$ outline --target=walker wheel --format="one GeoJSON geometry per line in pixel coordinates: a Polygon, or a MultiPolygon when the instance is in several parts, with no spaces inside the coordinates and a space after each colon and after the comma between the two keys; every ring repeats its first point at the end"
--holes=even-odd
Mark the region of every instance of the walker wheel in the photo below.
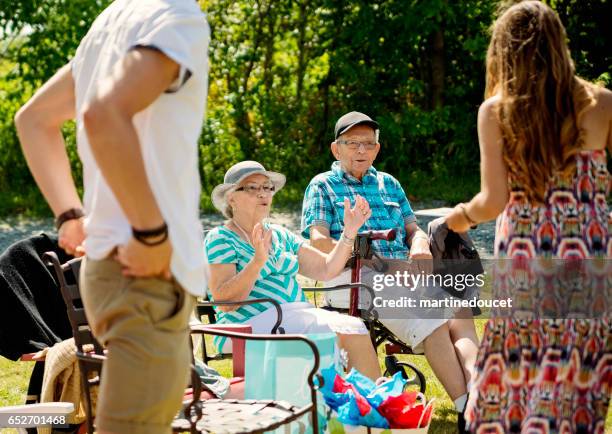
{"type": "Polygon", "coordinates": [[[401,362],[394,356],[385,356],[385,363],[386,369],[384,373],[385,376],[391,376],[400,371],[402,372],[402,376],[407,382],[404,388],[406,390],[413,387],[417,388],[421,393],[425,393],[426,387],[426,379],[420,370],[415,366],[408,362],[401,362]]]}

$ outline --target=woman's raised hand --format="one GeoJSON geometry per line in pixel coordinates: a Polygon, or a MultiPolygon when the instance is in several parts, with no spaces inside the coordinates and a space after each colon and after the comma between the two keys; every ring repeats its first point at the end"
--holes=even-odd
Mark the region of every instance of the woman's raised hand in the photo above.
{"type": "Polygon", "coordinates": [[[257,223],[254,227],[252,232],[251,237],[252,244],[255,250],[254,260],[258,265],[263,266],[267,262],[271,245],[272,231],[265,229],[261,223],[257,223]]]}
{"type": "Polygon", "coordinates": [[[350,207],[350,202],[348,198],[344,198],[344,230],[346,235],[351,238],[354,238],[361,227],[368,219],[371,216],[372,212],[368,202],[362,196],[358,195],[356,197],[355,204],[353,208],[350,207]]]}

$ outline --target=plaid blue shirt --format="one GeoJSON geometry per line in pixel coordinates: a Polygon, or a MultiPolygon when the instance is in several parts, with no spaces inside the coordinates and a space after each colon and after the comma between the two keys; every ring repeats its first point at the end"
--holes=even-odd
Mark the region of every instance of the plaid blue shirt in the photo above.
{"type": "Polygon", "coordinates": [[[360,195],[367,200],[372,210],[372,215],[359,230],[384,230],[394,228],[397,232],[396,240],[390,242],[379,240],[373,242],[373,248],[382,257],[398,259],[407,259],[409,251],[406,241],[406,234],[405,225],[416,221],[416,217],[401,185],[394,177],[386,173],[378,171],[371,166],[360,181],[341,169],[340,162],[336,161],[332,165],[332,170],[315,176],[307,187],[303,201],[301,227],[303,237],[309,240],[311,226],[323,226],[329,229],[332,238],[338,240],[343,230],[344,198],[348,197],[353,207],[356,195],[360,195]]]}

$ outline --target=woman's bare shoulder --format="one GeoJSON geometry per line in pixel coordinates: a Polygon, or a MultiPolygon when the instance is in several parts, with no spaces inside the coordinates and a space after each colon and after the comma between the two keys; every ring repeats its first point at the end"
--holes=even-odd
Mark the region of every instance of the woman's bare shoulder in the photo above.
{"type": "Polygon", "coordinates": [[[491,96],[484,100],[480,107],[481,110],[489,111],[490,110],[495,110],[501,99],[501,96],[498,94],[494,94],[496,95],[491,96]]]}
{"type": "Polygon", "coordinates": [[[497,114],[497,107],[501,100],[499,95],[494,95],[486,99],[480,106],[478,112],[478,123],[479,131],[483,132],[491,130],[495,130],[499,128],[497,114]]]}
{"type": "Polygon", "coordinates": [[[612,91],[604,87],[597,86],[595,92],[596,104],[600,109],[602,111],[610,118],[612,118],[612,91]]]}
{"type": "Polygon", "coordinates": [[[607,143],[609,143],[611,135],[612,115],[612,92],[601,86],[590,84],[589,92],[592,97],[593,103],[587,107],[581,116],[580,125],[583,136],[583,150],[597,150],[605,148],[607,143]]]}

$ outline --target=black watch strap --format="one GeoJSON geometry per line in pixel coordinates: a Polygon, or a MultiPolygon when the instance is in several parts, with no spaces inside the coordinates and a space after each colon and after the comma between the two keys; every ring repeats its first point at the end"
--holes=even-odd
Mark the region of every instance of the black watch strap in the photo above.
{"type": "Polygon", "coordinates": [[[65,221],[71,220],[78,219],[84,216],[84,211],[80,208],[72,208],[62,213],[55,218],[55,227],[58,231],[65,221]]]}

